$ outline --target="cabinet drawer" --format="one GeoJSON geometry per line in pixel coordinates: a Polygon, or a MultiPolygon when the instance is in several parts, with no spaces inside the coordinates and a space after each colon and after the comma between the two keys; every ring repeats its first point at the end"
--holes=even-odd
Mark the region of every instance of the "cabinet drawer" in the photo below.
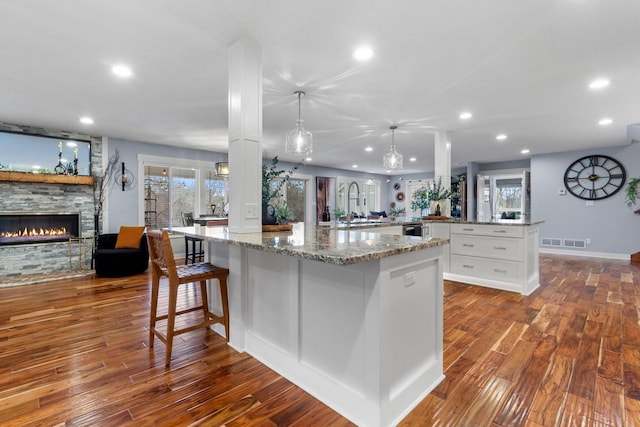
{"type": "Polygon", "coordinates": [[[450,240],[450,250],[452,254],[468,255],[489,258],[504,259],[518,261],[522,261],[524,257],[524,253],[523,240],[514,238],[504,238],[480,236],[470,236],[466,235],[452,234],[450,240]]]}
{"type": "Polygon", "coordinates": [[[451,224],[451,233],[455,234],[480,235],[487,236],[514,237],[523,237],[523,227],[519,226],[499,226],[480,224],[451,224]]]}
{"type": "Polygon", "coordinates": [[[502,260],[494,260],[472,257],[461,255],[451,255],[451,272],[455,274],[495,280],[507,282],[515,282],[519,283],[522,279],[523,275],[524,264],[519,262],[502,260]]]}

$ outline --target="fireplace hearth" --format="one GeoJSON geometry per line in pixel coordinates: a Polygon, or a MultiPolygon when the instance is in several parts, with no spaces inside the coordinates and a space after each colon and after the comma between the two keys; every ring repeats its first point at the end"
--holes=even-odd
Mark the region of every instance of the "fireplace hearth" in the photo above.
{"type": "Polygon", "coordinates": [[[65,241],[79,236],[81,229],[79,212],[46,212],[42,213],[20,212],[11,212],[9,213],[0,213],[0,246],[28,244],[57,242],[61,241],[65,241]]]}

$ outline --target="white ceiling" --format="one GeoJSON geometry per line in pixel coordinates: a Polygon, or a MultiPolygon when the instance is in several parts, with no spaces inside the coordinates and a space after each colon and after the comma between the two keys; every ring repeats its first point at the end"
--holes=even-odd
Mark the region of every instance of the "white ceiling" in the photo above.
{"type": "Polygon", "coordinates": [[[391,141],[389,126],[397,123],[396,140],[398,151],[405,155],[405,173],[433,170],[433,131],[450,131],[453,167],[472,161],[484,162],[521,159],[523,147],[535,154],[627,144],[626,126],[640,121],[640,0],[394,0],[254,0],[93,0],[0,0],[0,121],[223,152],[227,152],[227,48],[241,37],[251,36],[263,47],[263,131],[265,156],[296,160],[283,153],[285,133],[296,125],[297,99],[292,92],[303,89],[302,117],[314,137],[313,164],[349,169],[355,162],[363,172],[384,173],[381,160],[391,141]],[[109,67],[122,61],[133,67],[134,77],[125,81],[113,77],[109,67]],[[351,54],[362,43],[374,49],[373,59],[359,64],[351,54]],[[587,87],[597,77],[608,77],[611,86],[597,92],[587,87]],[[457,118],[464,109],[475,114],[468,122],[457,118]],[[88,114],[96,123],[88,127],[77,120],[88,114]],[[597,125],[604,116],[614,119],[607,127],[597,125]],[[502,131],[509,136],[504,142],[494,139],[502,131]],[[370,154],[363,151],[368,144],[375,149],[370,154]]]}

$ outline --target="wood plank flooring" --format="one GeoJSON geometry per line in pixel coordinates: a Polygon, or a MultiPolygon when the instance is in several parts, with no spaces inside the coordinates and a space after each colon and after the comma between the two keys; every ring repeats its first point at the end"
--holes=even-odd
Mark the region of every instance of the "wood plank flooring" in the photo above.
{"type": "MultiPolygon", "coordinates": [[[[199,330],[176,338],[171,369],[164,369],[164,346],[157,342],[154,350],[148,347],[148,329],[150,276],[146,274],[121,279],[99,279],[89,276],[16,287],[0,288],[0,426],[172,426],[193,425],[218,426],[344,426],[353,424],[248,355],[237,352],[227,346],[223,338],[210,331],[199,330]]],[[[543,255],[541,259],[541,288],[528,296],[445,281],[444,359],[446,379],[400,423],[404,426],[640,426],[640,266],[620,261],[543,255]]],[[[182,305],[197,298],[194,285],[188,285],[179,293],[182,305]]]]}

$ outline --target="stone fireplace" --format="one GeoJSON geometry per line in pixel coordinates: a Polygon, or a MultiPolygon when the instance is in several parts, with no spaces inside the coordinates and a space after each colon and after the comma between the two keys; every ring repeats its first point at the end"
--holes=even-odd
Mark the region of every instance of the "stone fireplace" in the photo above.
{"type": "MultiPolygon", "coordinates": [[[[0,220],[4,220],[0,232],[7,232],[7,223],[12,223],[12,230],[18,224],[24,233],[24,220],[44,219],[43,214],[54,215],[45,221],[64,219],[67,223],[61,225],[67,233],[63,236],[32,236],[16,242],[15,237],[0,243],[0,287],[21,284],[20,280],[26,276],[43,277],[52,274],[62,274],[78,268],[77,247],[69,241],[70,237],[85,237],[87,244],[91,244],[94,228],[93,186],[68,183],[56,183],[5,181],[0,181],[0,220]],[[16,218],[16,214],[20,215],[21,219],[16,218]]],[[[0,123],[0,129],[9,131],[78,139],[91,141],[91,169],[94,174],[100,174],[102,169],[102,138],[23,126],[17,126],[0,123]]],[[[35,234],[40,234],[39,225],[35,234]]],[[[93,248],[87,248],[90,254],[93,248]]]]}

